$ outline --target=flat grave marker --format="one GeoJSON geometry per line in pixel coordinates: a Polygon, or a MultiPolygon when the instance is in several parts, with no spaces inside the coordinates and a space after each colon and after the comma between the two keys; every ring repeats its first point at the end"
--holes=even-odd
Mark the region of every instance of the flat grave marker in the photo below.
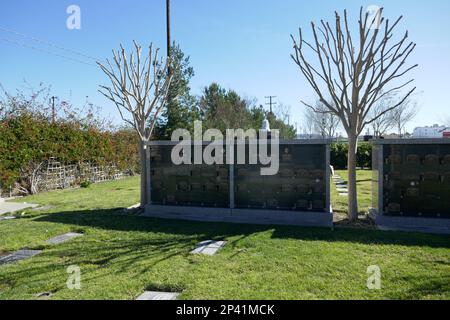
{"type": "Polygon", "coordinates": [[[137,296],[136,300],[176,300],[180,293],[172,292],[162,292],[150,291],[146,291],[138,297],[137,296]]]}
{"type": "Polygon", "coordinates": [[[213,255],[220,249],[225,246],[226,242],[227,241],[219,241],[207,240],[199,243],[196,248],[192,252],[191,250],[191,254],[203,254],[212,256],[213,255]]]}
{"type": "Polygon", "coordinates": [[[5,264],[15,263],[15,262],[30,258],[35,256],[42,252],[42,250],[36,250],[22,249],[10,254],[4,256],[0,258],[0,265],[5,264]]]}
{"type": "Polygon", "coordinates": [[[0,221],[11,220],[16,219],[16,217],[14,216],[3,216],[5,217],[0,217],[0,221]]]}
{"type": "Polygon", "coordinates": [[[80,233],[68,232],[70,233],[63,234],[52,238],[46,241],[47,245],[48,244],[54,245],[63,243],[75,238],[83,236],[84,235],[80,233]]]}

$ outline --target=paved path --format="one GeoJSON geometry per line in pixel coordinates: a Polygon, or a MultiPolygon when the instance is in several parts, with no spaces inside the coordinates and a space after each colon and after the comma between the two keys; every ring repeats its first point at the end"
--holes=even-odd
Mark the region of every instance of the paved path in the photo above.
{"type": "Polygon", "coordinates": [[[6,202],[0,202],[0,215],[3,215],[7,213],[11,213],[29,208],[34,208],[38,206],[37,204],[24,203],[6,202]]]}
{"type": "Polygon", "coordinates": [[[334,174],[336,175],[333,175],[333,180],[336,186],[339,196],[344,197],[348,196],[348,193],[347,182],[342,179],[338,174],[334,174]]]}

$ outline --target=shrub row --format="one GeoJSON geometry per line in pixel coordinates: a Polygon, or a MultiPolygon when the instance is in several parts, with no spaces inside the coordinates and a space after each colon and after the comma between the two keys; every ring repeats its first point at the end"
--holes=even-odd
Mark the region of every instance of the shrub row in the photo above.
{"type": "Polygon", "coordinates": [[[52,123],[45,119],[41,119],[30,115],[21,115],[0,120],[0,186],[9,186],[21,179],[27,168],[34,167],[38,163],[45,161],[52,157],[66,164],[74,164],[87,161],[99,164],[114,164],[120,169],[138,171],[139,167],[138,142],[136,134],[130,130],[122,130],[114,132],[105,132],[93,127],[85,128],[78,123],[60,122],[52,123]]]}
{"type": "MultiPolygon", "coordinates": [[[[330,162],[332,166],[336,169],[342,169],[342,170],[347,168],[348,150],[348,143],[332,143],[330,150],[330,162]]],[[[366,142],[358,143],[357,158],[357,167],[366,168],[371,168],[372,164],[372,145],[366,142]]]]}
{"type": "MultiPolygon", "coordinates": [[[[47,120],[29,115],[21,115],[0,120],[0,188],[10,186],[24,178],[36,165],[53,157],[66,164],[78,164],[82,162],[91,162],[100,165],[113,164],[117,166],[119,170],[130,170],[134,172],[139,172],[140,168],[139,164],[138,141],[137,135],[132,130],[120,130],[112,132],[102,131],[93,127],[86,128],[76,123],[59,121],[53,124],[47,120]]],[[[344,143],[335,143],[331,145],[330,160],[335,169],[346,169],[348,144],[344,143]]],[[[357,167],[371,167],[372,148],[369,143],[364,142],[358,144],[357,161],[357,167]]]]}

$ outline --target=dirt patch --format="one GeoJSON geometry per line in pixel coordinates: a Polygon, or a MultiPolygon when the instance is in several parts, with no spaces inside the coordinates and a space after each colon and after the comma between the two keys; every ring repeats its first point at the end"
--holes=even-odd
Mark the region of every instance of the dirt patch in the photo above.
{"type": "Polygon", "coordinates": [[[368,229],[375,230],[376,228],[375,224],[373,222],[367,215],[360,215],[357,221],[349,221],[346,213],[334,213],[333,218],[334,226],[337,227],[361,229],[368,229]]]}

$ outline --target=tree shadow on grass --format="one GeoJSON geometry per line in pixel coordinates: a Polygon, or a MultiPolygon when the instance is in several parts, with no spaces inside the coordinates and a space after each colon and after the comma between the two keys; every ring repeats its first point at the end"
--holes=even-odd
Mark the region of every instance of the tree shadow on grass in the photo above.
{"type": "MultiPolygon", "coordinates": [[[[101,272],[102,267],[111,272],[121,273],[144,274],[152,270],[167,268],[168,263],[174,268],[173,272],[186,272],[186,270],[177,270],[180,266],[180,261],[185,260],[198,243],[206,239],[221,240],[230,236],[240,235],[233,241],[229,241],[229,246],[234,248],[235,242],[255,232],[267,230],[267,227],[256,227],[244,226],[245,230],[239,231],[235,229],[237,225],[211,224],[129,216],[117,214],[118,209],[78,211],[45,214],[22,219],[28,219],[34,223],[46,222],[69,226],[72,231],[83,232],[86,236],[77,238],[63,244],[52,246],[47,246],[41,254],[32,259],[20,262],[20,265],[13,265],[7,266],[8,270],[2,275],[0,272],[0,287],[11,288],[17,285],[16,280],[27,279],[27,291],[42,287],[42,278],[58,268],[65,268],[71,265],[78,265],[84,268],[92,268],[100,272],[86,272],[86,280],[94,281],[102,278],[106,275],[101,272]],[[107,235],[102,231],[108,231],[107,235]]],[[[64,288],[64,282],[58,281],[56,285],[50,288],[54,293],[64,288]]]]}
{"type": "MultiPolygon", "coordinates": [[[[139,261],[142,256],[152,260],[152,265],[145,265],[150,267],[177,255],[188,255],[196,246],[200,242],[206,240],[214,240],[218,241],[230,237],[237,238],[228,242],[228,246],[234,247],[237,242],[252,234],[271,229],[267,226],[235,225],[237,224],[195,222],[174,220],[118,214],[119,208],[114,209],[83,211],[77,211],[53,213],[33,218],[33,222],[43,222],[70,225],[72,231],[91,233],[88,228],[93,228],[112,232],[103,240],[90,237],[79,238],[79,242],[88,246],[90,251],[95,252],[93,257],[87,255],[86,260],[80,260],[80,263],[106,264],[110,261],[120,259],[124,267],[130,266],[139,261]]],[[[63,252],[64,256],[71,257],[79,255],[81,248],[76,248],[72,251],[66,248],[63,252]]],[[[57,249],[53,249],[54,253],[58,253],[57,249]]]]}
{"type": "Polygon", "coordinates": [[[305,227],[257,225],[188,221],[164,219],[147,217],[129,216],[115,214],[118,209],[109,209],[107,210],[79,211],[55,213],[38,217],[35,221],[41,221],[59,223],[72,225],[77,228],[87,227],[98,228],[106,230],[121,231],[149,232],[166,235],[161,240],[160,244],[164,249],[164,241],[191,246],[197,241],[201,241],[206,239],[221,240],[230,237],[238,237],[237,242],[256,233],[267,231],[272,231],[272,238],[281,239],[294,239],[314,241],[346,242],[365,244],[416,246],[423,246],[441,248],[450,248],[450,237],[443,235],[435,235],[415,233],[382,231],[362,229],[336,229],[305,227]]]}
{"type": "MultiPolygon", "coordinates": [[[[311,228],[202,222],[196,222],[121,215],[117,214],[117,208],[106,210],[76,211],[44,214],[30,218],[35,223],[43,222],[67,225],[73,230],[84,231],[86,235],[60,245],[47,247],[42,254],[23,262],[18,267],[10,266],[0,277],[0,287],[6,289],[21,285],[15,282],[26,279],[27,292],[41,290],[48,276],[57,268],[65,268],[71,265],[79,265],[85,268],[92,268],[98,271],[83,273],[87,280],[100,281],[112,272],[120,273],[128,272],[130,276],[144,274],[158,270],[164,270],[170,266],[170,273],[189,272],[189,268],[184,269],[190,262],[195,262],[196,258],[190,258],[189,253],[198,242],[208,239],[217,240],[227,239],[231,257],[242,248],[238,242],[262,232],[270,232],[271,239],[297,239],[306,241],[348,242],[352,243],[415,246],[423,246],[441,248],[450,248],[450,241],[448,237],[419,234],[362,230],[311,228]]],[[[60,281],[66,274],[62,271],[61,279],[55,280],[46,289],[56,292],[65,288],[65,281],[60,281]]],[[[171,285],[182,287],[183,283],[176,282],[171,285]]],[[[423,291],[430,290],[428,286],[424,286],[423,291]]],[[[440,287],[431,290],[440,290],[440,287]]],[[[440,286],[440,281],[435,285],[440,286]]]]}
{"type": "MultiPolygon", "coordinates": [[[[189,236],[183,237],[160,234],[147,237],[143,234],[128,237],[120,232],[116,232],[104,238],[100,234],[100,239],[94,236],[89,236],[89,230],[86,235],[62,244],[46,247],[42,253],[32,259],[25,260],[13,265],[7,265],[10,269],[7,273],[8,279],[29,279],[26,284],[31,285],[32,279],[39,279],[41,275],[54,271],[55,267],[68,267],[69,265],[90,266],[95,269],[112,267],[117,272],[124,272],[143,273],[163,262],[179,255],[187,255],[197,241],[195,236],[189,236]],[[25,264],[22,266],[15,267],[19,264],[25,264]]],[[[79,231],[83,224],[77,223],[76,227],[79,231]]],[[[97,277],[90,274],[91,280],[97,277]]],[[[4,280],[0,278],[0,284],[4,280]]]]}
{"type": "Polygon", "coordinates": [[[409,288],[408,290],[400,292],[395,292],[388,294],[388,298],[391,299],[414,300],[427,298],[427,296],[435,296],[438,294],[443,294],[442,298],[447,300],[450,293],[450,275],[444,275],[440,276],[430,276],[426,278],[419,276],[412,276],[402,277],[399,279],[394,279],[396,284],[400,280],[406,283],[409,288]]]}
{"type": "Polygon", "coordinates": [[[366,228],[336,228],[332,230],[320,228],[304,228],[300,229],[293,227],[275,228],[272,238],[286,238],[304,240],[311,240],[333,242],[349,242],[358,244],[377,245],[391,245],[429,247],[432,248],[450,248],[450,237],[443,235],[437,235],[417,233],[401,232],[373,230],[366,228]]]}

